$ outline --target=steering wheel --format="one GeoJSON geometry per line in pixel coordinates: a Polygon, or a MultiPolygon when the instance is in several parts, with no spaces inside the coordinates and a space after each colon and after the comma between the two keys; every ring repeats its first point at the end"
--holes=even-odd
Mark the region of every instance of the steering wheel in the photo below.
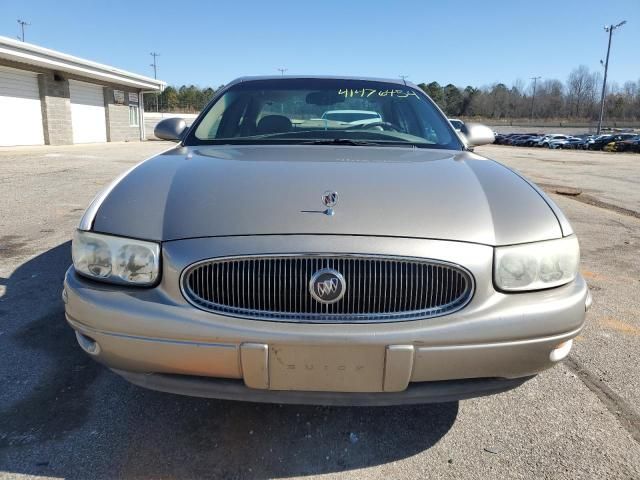
{"type": "Polygon", "coordinates": [[[378,121],[369,123],[359,126],[360,129],[370,129],[376,127],[382,127],[383,130],[390,130],[398,132],[402,132],[400,127],[390,122],[384,121],[378,121]]]}

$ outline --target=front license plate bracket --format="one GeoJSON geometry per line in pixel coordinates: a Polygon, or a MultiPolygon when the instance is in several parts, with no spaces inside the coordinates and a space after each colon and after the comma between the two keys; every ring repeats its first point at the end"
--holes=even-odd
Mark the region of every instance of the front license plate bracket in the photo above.
{"type": "Polygon", "coordinates": [[[378,392],[383,391],[383,386],[385,355],[385,348],[380,346],[295,346],[271,345],[269,349],[269,389],[276,390],[327,391],[344,392],[378,392]]]}

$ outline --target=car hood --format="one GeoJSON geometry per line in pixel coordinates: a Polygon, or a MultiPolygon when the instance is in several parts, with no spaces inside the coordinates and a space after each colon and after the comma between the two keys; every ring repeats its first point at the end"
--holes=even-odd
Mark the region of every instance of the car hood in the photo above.
{"type": "Polygon", "coordinates": [[[559,221],[544,198],[532,186],[506,167],[470,152],[396,147],[287,145],[283,146],[214,146],[178,147],[141,163],[110,186],[94,208],[93,231],[158,241],[198,237],[282,234],[322,234],[407,237],[454,240],[496,245],[521,243],[562,237],[559,221]],[[325,215],[321,198],[325,191],[339,192],[334,216],[325,215]]]}

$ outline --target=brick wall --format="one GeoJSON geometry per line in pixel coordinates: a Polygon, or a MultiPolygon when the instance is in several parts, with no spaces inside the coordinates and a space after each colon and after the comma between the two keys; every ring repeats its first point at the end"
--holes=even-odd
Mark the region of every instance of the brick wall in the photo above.
{"type": "Polygon", "coordinates": [[[42,113],[44,136],[45,143],[51,145],[69,144],[73,143],[73,138],[71,118],[71,109],[69,96],[69,85],[67,80],[60,77],[56,79],[52,71],[38,75],[38,82],[40,93],[42,113]]]}
{"type": "Polygon", "coordinates": [[[129,119],[129,93],[138,93],[138,91],[132,89],[128,90],[124,88],[115,88],[117,90],[124,91],[124,104],[116,104],[114,99],[114,87],[105,87],[104,90],[106,111],[107,123],[107,137],[108,141],[140,141],[140,126],[130,126],[129,119]]]}

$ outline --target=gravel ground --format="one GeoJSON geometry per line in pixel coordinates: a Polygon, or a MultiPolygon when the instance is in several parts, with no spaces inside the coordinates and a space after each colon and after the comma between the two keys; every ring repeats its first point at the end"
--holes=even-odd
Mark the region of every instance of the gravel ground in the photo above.
{"type": "Polygon", "coordinates": [[[574,197],[552,195],[565,211],[581,239],[583,270],[595,297],[588,323],[568,361],[513,391],[496,396],[445,404],[395,408],[339,408],[267,405],[188,398],[135,388],[86,357],[76,345],[72,330],[65,325],[60,297],[62,275],[70,262],[69,239],[84,208],[101,186],[131,165],[169,146],[160,142],[11,149],[0,149],[0,478],[285,478],[309,476],[361,478],[609,478],[640,479],[640,318],[640,265],[637,253],[640,242],[640,220],[632,212],[640,212],[639,155],[573,152],[488,146],[476,150],[513,167],[554,191],[560,186],[577,187],[585,193],[574,197]],[[599,206],[585,200],[584,195],[602,200],[599,206]]]}

